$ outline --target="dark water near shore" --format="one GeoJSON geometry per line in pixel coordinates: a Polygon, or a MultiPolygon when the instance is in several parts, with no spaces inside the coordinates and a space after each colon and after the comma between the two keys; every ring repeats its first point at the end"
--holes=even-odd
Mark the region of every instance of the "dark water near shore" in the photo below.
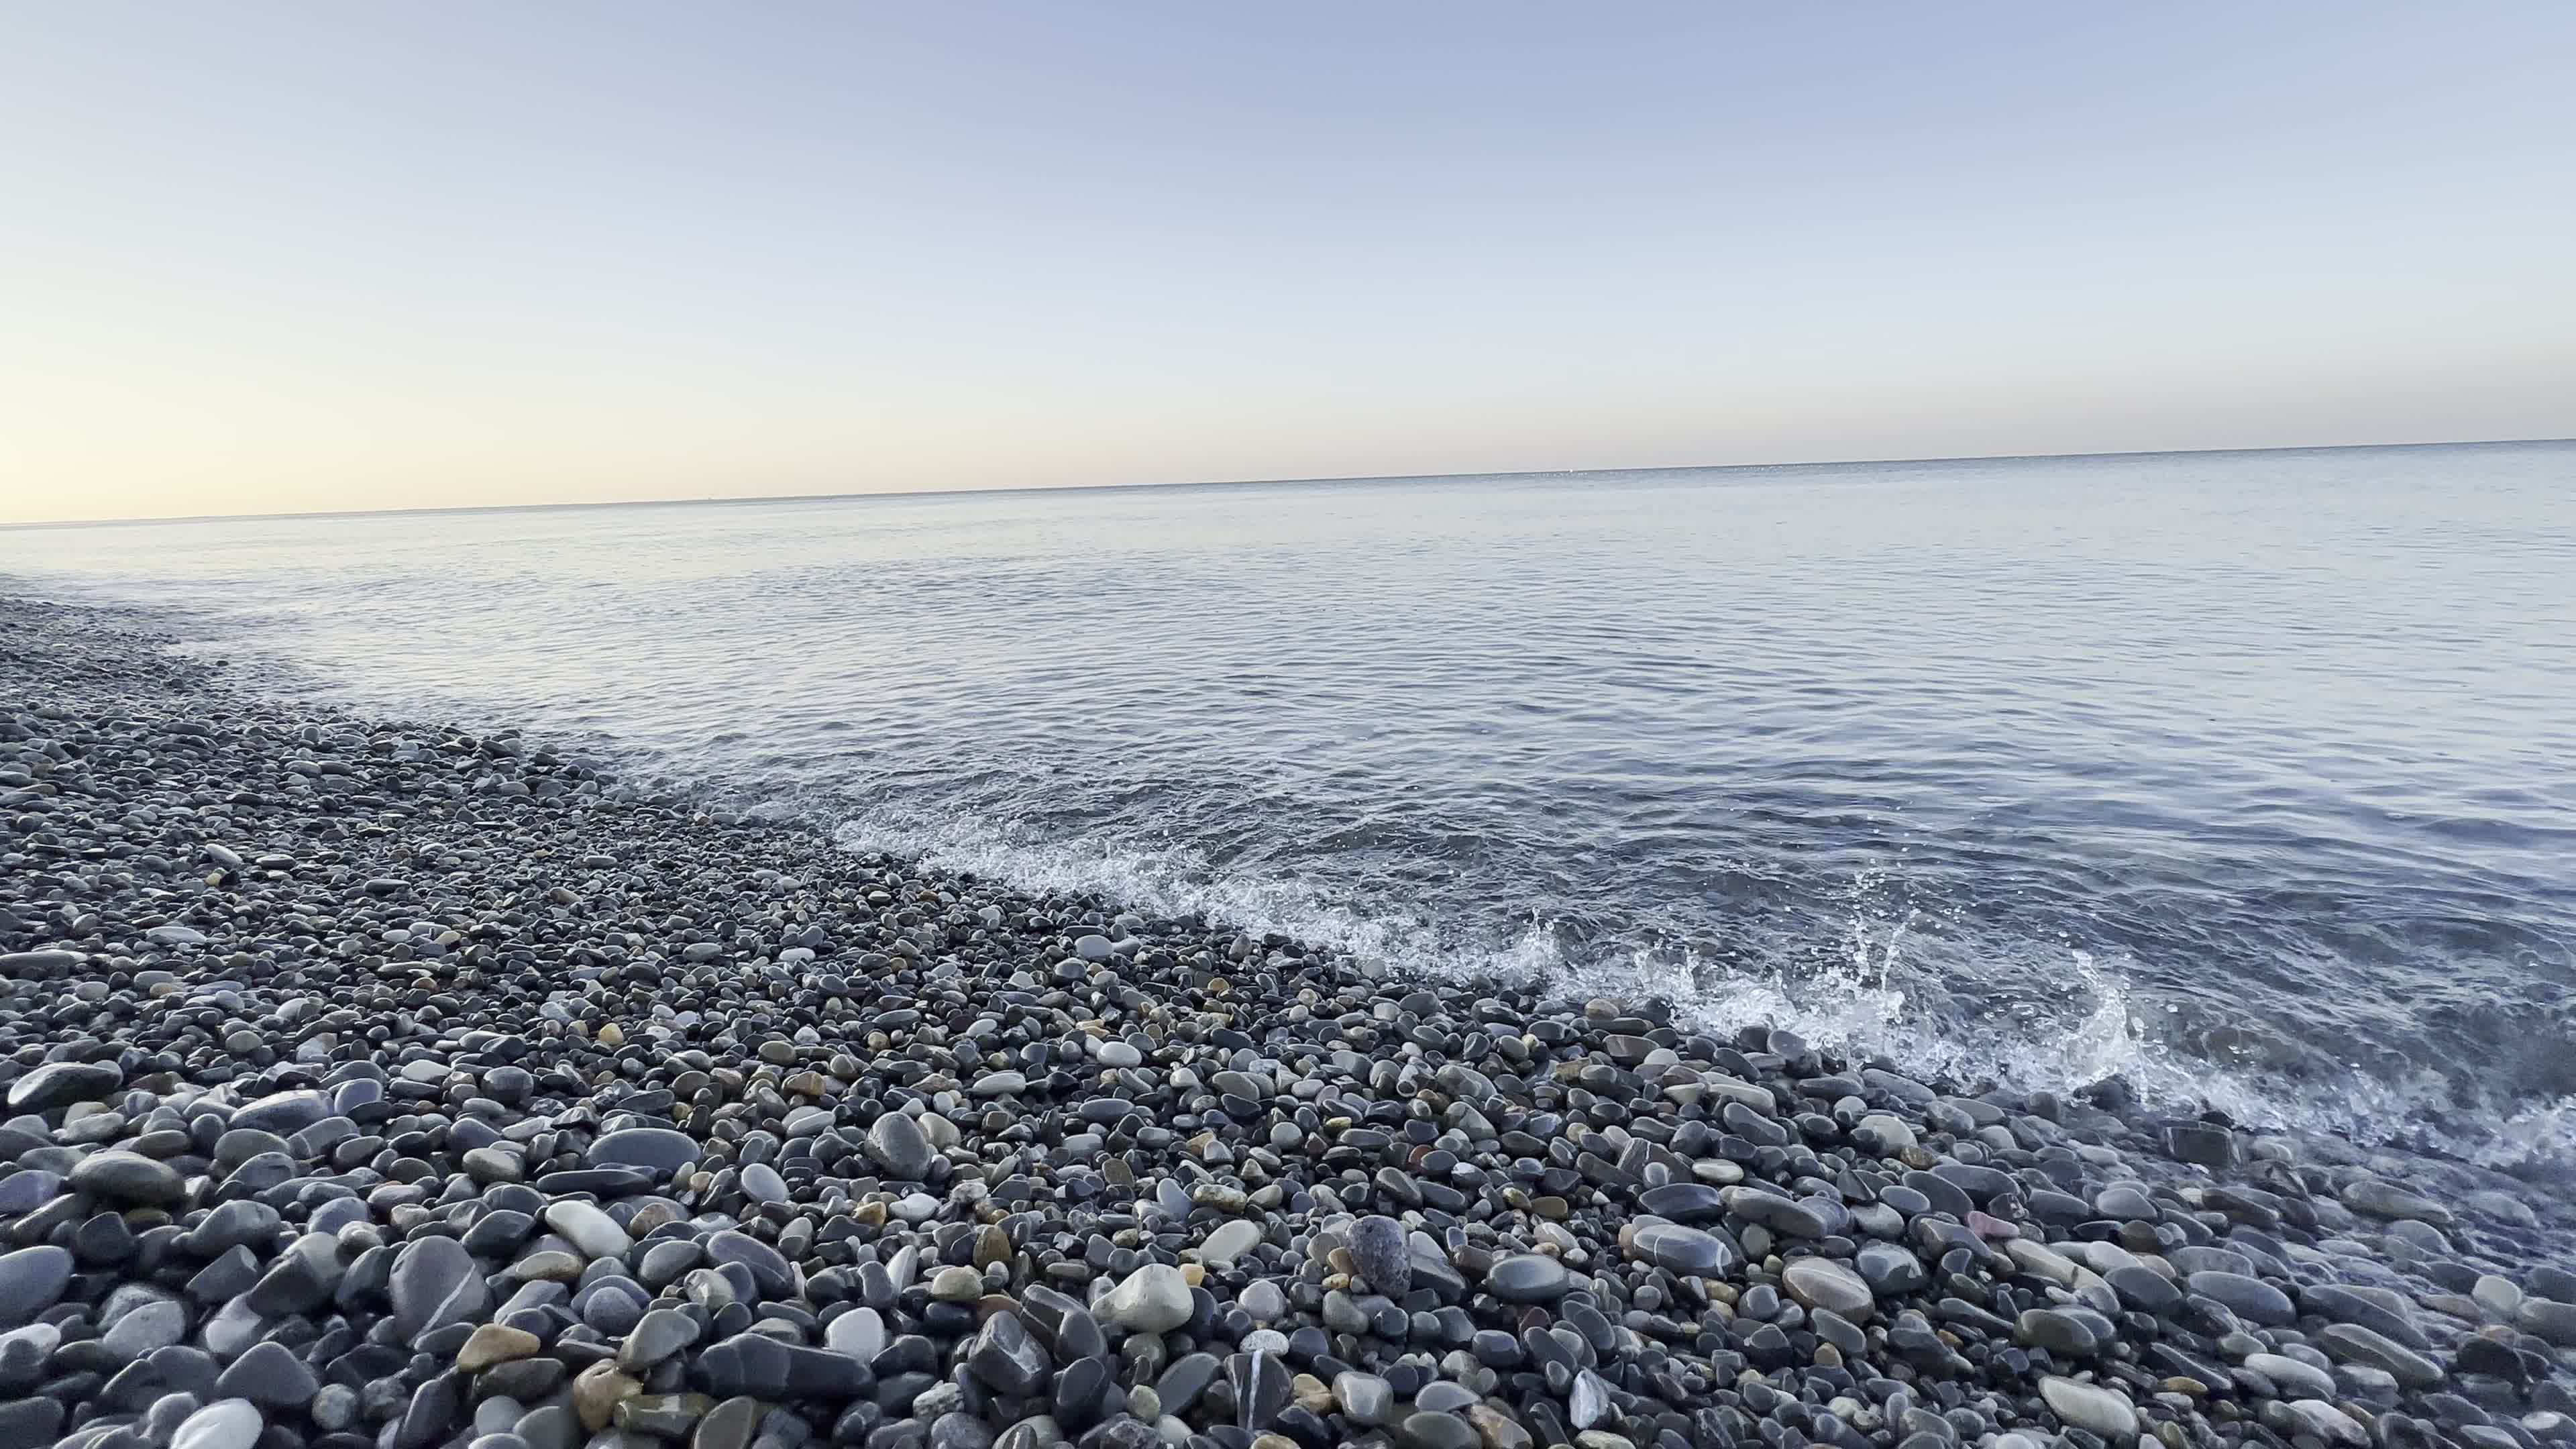
{"type": "Polygon", "coordinates": [[[2066,1087],[2122,1072],[2152,1098],[2557,1173],[2576,1158],[2576,444],[1646,473],[182,523],[0,532],[0,570],[51,592],[191,605],[354,702],[591,737],[656,771],[831,815],[845,836],[1036,885],[1080,886],[1336,942],[1420,972],[1539,972],[1585,990],[1664,993],[1714,1024],[1771,1018],[1932,1071],[2066,1087]]]}

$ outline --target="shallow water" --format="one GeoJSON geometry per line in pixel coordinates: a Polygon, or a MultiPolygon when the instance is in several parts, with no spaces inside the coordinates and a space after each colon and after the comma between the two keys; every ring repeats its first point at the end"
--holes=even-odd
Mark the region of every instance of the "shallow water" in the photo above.
{"type": "Polygon", "coordinates": [[[649,770],[835,819],[847,841],[1333,941],[1421,972],[1545,974],[1579,990],[1663,993],[1713,1025],[1769,1018],[1930,1071],[2069,1088],[2117,1071],[2155,1100],[2557,1174],[2576,1154],[2576,445],[2541,444],[1242,486],[200,522],[0,531],[0,569],[51,590],[186,605],[354,703],[577,734],[649,770]]]}

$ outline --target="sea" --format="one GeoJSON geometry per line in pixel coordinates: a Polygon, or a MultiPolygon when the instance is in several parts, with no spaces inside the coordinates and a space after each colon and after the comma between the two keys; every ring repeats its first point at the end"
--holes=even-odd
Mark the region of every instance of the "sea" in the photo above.
{"type": "Polygon", "coordinates": [[[813,818],[851,847],[1326,943],[1419,979],[1506,978],[1575,998],[1659,996],[1714,1030],[1765,1022],[1951,1082],[2079,1091],[2114,1078],[2147,1104],[2558,1179],[2576,1178],[2576,443],[2533,443],[1416,478],[200,520],[0,530],[0,575],[43,595],[167,606],[197,647],[344,705],[540,735],[731,808],[813,818]]]}

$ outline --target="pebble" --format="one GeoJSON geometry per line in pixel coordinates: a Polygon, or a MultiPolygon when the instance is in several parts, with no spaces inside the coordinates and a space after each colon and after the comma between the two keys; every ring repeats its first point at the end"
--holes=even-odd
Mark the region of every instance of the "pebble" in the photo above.
{"type": "Polygon", "coordinates": [[[2512,1321],[2520,1328],[2560,1348],[2576,1348],[2576,1305],[2538,1296],[2526,1296],[2512,1309],[2512,1321]]]}
{"type": "Polygon", "coordinates": [[[1779,1194],[1747,1187],[1725,1188],[1722,1193],[1727,1210],[1732,1215],[1786,1237],[1802,1239],[1819,1239],[1828,1235],[1829,1225],[1815,1209],[1804,1203],[1779,1194]]]}
{"type": "Polygon", "coordinates": [[[170,1441],[170,1449],[252,1449],[265,1426],[259,1407],[244,1398],[222,1399],[198,1409],[179,1424],[170,1441]]]}
{"type": "Polygon", "coordinates": [[[739,1184],[746,1197],[753,1202],[766,1205],[785,1203],[790,1199],[786,1183],[774,1168],[762,1163],[755,1163],[742,1168],[739,1184]]]}
{"type": "Polygon", "coordinates": [[[887,1344],[887,1332],[877,1309],[862,1306],[841,1314],[830,1321],[826,1330],[826,1346],[862,1363],[871,1363],[887,1344]]]}
{"type": "Polygon", "coordinates": [[[1233,1219],[1218,1226],[1202,1243],[1199,1250],[1200,1261],[1211,1268],[1222,1269],[1231,1267],[1237,1259],[1261,1242],[1260,1225],[1244,1219],[1233,1219]]]}
{"type": "Polygon", "coordinates": [[[2315,1341],[2329,1356],[2341,1362],[2356,1363],[2388,1373],[2404,1386],[2421,1389],[2439,1386],[2446,1376],[2437,1362],[2370,1329],[2355,1324],[2329,1324],[2316,1332],[2315,1341]]]}
{"type": "Polygon", "coordinates": [[[2244,1366],[2295,1396],[2311,1398],[2331,1398],[2336,1392],[2333,1375],[2325,1369],[2275,1353],[2262,1352],[2246,1355],[2244,1366]]]}
{"type": "Polygon", "coordinates": [[[311,1368],[280,1343],[269,1341],[255,1344],[223,1371],[214,1384],[215,1394],[246,1399],[267,1411],[302,1409],[308,1406],[322,1387],[311,1368]]]}
{"type": "Polygon", "coordinates": [[[1046,1384],[1054,1366],[1047,1352],[1027,1331],[1016,1312],[1000,1311],[987,1320],[968,1348],[967,1364],[977,1377],[996,1391],[1022,1399],[1034,1395],[1046,1384]]]}
{"type": "Polygon", "coordinates": [[[2135,1407],[2127,1398],[2105,1387],[2054,1375],[2040,1378],[2039,1390],[2049,1409],[2070,1427],[2083,1429],[2119,1444],[2138,1434],[2138,1420],[2135,1407]]]}
{"type": "Polygon", "coordinates": [[[675,1308],[656,1308],[642,1314],[627,1332],[616,1361],[620,1371],[639,1375],[698,1341],[703,1334],[698,1321],[688,1313],[675,1308]]]}
{"type": "Polygon", "coordinates": [[[1255,1324],[1266,1324],[1277,1320],[1288,1312],[1285,1296],[1276,1282],[1264,1279],[1255,1281],[1242,1289],[1236,1296],[1237,1304],[1255,1324]]]}
{"type": "Polygon", "coordinates": [[[30,1320],[58,1301],[68,1284],[75,1266],[71,1253],[59,1246],[42,1245],[0,1254],[0,1324],[12,1325],[30,1320]]]}
{"type": "Polygon", "coordinates": [[[1789,1263],[1780,1276],[1783,1287],[1789,1296],[1811,1310],[1830,1311],[1855,1323],[1866,1323],[1876,1310],[1875,1296],[1869,1284],[1850,1269],[1830,1259],[1803,1256],[1789,1263]]]}
{"type": "Polygon", "coordinates": [[[1458,1415],[1433,1411],[1412,1413],[1403,1420],[1400,1430],[1403,1441],[1416,1449],[1479,1449],[1483,1438],[1471,1423],[1458,1415]]]}
{"type": "Polygon", "coordinates": [[[1331,1384],[1331,1393],[1338,1407],[1355,1425],[1376,1426],[1387,1422],[1394,1406],[1394,1391],[1383,1377],[1354,1370],[1346,1370],[1336,1375],[1331,1384]]]}
{"type": "Polygon", "coordinates": [[[2276,1327],[2288,1326],[2297,1320],[2297,1311],[2288,1296],[2276,1287],[2251,1276],[2223,1271],[2200,1271],[2187,1275],[2185,1286],[2190,1293],[2214,1299],[2240,1317],[2261,1325],[2276,1327]]]}
{"type": "Polygon", "coordinates": [[[1189,1320],[1192,1310],[1189,1285],[1177,1267],[1153,1262],[1137,1268],[1100,1301],[1102,1316],[1124,1328],[1156,1334],[1176,1327],[1189,1320]]]}
{"type": "Polygon", "coordinates": [[[935,1151],[911,1118],[900,1112],[882,1114],[870,1129],[868,1144],[869,1154],[890,1177],[905,1181],[917,1181],[925,1178],[935,1151]]]}
{"type": "Polygon", "coordinates": [[[1562,1297],[1572,1289],[1572,1279],[1562,1262],[1555,1258],[1532,1254],[1523,1254],[1504,1259],[1494,1264],[1485,1275],[1485,1287],[1496,1297],[1507,1303],[1535,1303],[1552,1302],[1562,1297]]]}
{"type": "Polygon", "coordinates": [[[75,1103],[103,1101],[122,1084],[123,1075],[112,1063],[52,1062],[37,1067],[9,1085],[5,1098],[10,1113],[47,1113],[75,1103]]]}
{"type": "Polygon", "coordinates": [[[2017,1342],[2045,1349],[2062,1356],[2088,1357],[2101,1351],[2110,1336],[2100,1330],[2092,1316],[2076,1312],[2050,1309],[2029,1309],[2016,1319],[2014,1337],[2017,1342]]]}
{"type": "Polygon", "coordinates": [[[459,1350],[455,1360],[456,1367],[466,1372],[478,1372],[503,1362],[525,1358],[536,1352],[544,1345],[535,1334],[497,1324],[486,1324],[476,1327],[459,1350]]]}
{"type": "Polygon", "coordinates": [[[166,1299],[147,1302],[130,1309],[100,1340],[101,1346],[120,1363],[130,1363],[158,1349],[179,1343],[186,1334],[189,1324],[188,1312],[182,1303],[166,1299]]]}
{"type": "Polygon", "coordinates": [[[682,1133],[664,1128],[632,1128],[603,1134],[591,1144],[587,1159],[593,1167],[624,1167],[638,1169],[664,1179],[694,1165],[702,1154],[697,1142],[682,1133]]]}
{"type": "Polygon", "coordinates": [[[73,1168],[69,1176],[70,1186],[116,1203],[164,1207],[185,1200],[185,1183],[179,1172],[165,1163],[127,1151],[104,1151],[84,1157],[73,1168]]]}
{"type": "Polygon", "coordinates": [[[1394,1218],[1383,1215],[1367,1215],[1353,1223],[1349,1232],[1349,1247],[1361,1277],[1375,1290],[1399,1298],[1410,1290],[1412,1278],[1411,1260],[1404,1230],[1394,1218]]]}
{"type": "Polygon", "coordinates": [[[633,1240],[607,1213],[591,1203],[567,1199],[548,1204],[544,1214],[545,1222],[585,1255],[594,1258],[621,1258],[633,1249],[633,1240]]]}
{"type": "Polygon", "coordinates": [[[389,1272],[388,1290],[396,1334],[409,1340],[447,1324],[474,1322],[488,1305],[489,1295],[481,1269],[456,1239],[435,1235],[410,1242],[394,1257],[389,1272]]]}
{"type": "Polygon", "coordinates": [[[1697,1277],[1714,1277],[1726,1275],[1744,1262],[1744,1254],[1731,1242],[1703,1230],[1672,1224],[1643,1224],[1635,1233],[1632,1245],[1633,1255],[1672,1272],[1697,1277]]]}

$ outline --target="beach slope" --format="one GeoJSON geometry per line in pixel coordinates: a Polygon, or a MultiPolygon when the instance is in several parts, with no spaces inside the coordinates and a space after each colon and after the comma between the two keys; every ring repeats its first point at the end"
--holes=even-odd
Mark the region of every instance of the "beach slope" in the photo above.
{"type": "Polygon", "coordinates": [[[1329,1446],[2038,1445],[2569,1444],[2576,1290],[2567,1243],[2503,1179],[2469,1192],[2387,1180],[2363,1157],[2098,1102],[1986,1092],[1826,1058],[1784,1032],[1694,1036],[1654,1002],[1549,1001],[1521,983],[1391,981],[1329,951],[841,851],[805,824],[731,820],[686,800],[648,798],[520,733],[355,717],[259,690],[165,644],[149,614],[0,599],[0,1198],[0,1445],[545,1449],[622,1446],[1329,1446]]]}

